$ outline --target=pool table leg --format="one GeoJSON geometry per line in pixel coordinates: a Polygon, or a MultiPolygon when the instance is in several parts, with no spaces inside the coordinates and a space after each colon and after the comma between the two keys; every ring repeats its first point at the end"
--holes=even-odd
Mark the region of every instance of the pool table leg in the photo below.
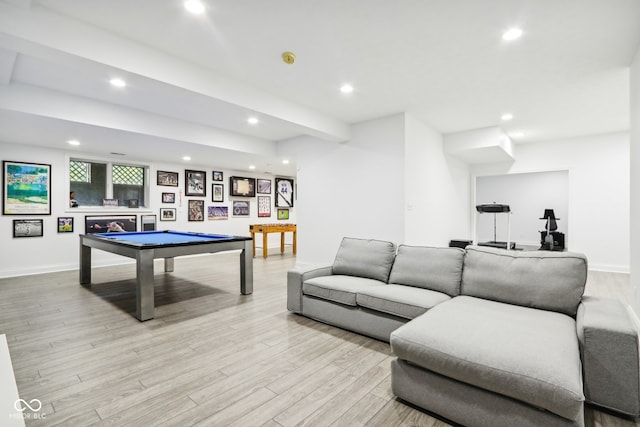
{"type": "Polygon", "coordinates": [[[136,253],[137,274],[136,301],[136,317],[141,321],[149,320],[154,318],[154,257],[154,252],[151,248],[150,250],[141,250],[136,253]]]}
{"type": "Polygon", "coordinates": [[[83,245],[81,239],[80,244],[80,264],[79,279],[81,284],[87,287],[90,287],[91,279],[91,247],[83,245]]]}
{"type": "Polygon", "coordinates": [[[164,258],[164,271],[167,272],[173,272],[174,270],[174,258],[172,257],[168,258],[164,258]]]}
{"type": "Polygon", "coordinates": [[[244,249],[240,253],[240,286],[241,294],[246,295],[253,293],[253,258],[249,241],[247,240],[244,244],[244,249]]]}

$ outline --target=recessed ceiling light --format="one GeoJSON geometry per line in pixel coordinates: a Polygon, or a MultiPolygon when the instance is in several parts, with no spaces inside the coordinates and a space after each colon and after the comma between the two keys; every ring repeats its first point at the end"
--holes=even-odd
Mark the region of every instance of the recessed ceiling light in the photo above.
{"type": "Polygon", "coordinates": [[[508,113],[501,115],[501,120],[505,121],[509,121],[509,120],[513,119],[513,115],[509,113],[508,113]]]}
{"type": "Polygon", "coordinates": [[[522,36],[523,32],[520,28],[514,27],[515,28],[511,28],[503,33],[502,38],[503,40],[510,41],[520,38],[522,36]]]}
{"type": "Polygon", "coordinates": [[[247,121],[249,121],[247,122],[254,125],[257,124],[259,122],[258,118],[254,117],[249,117],[247,121]]]}
{"type": "Polygon", "coordinates": [[[126,82],[123,80],[119,78],[114,78],[110,80],[110,84],[115,87],[124,87],[126,86],[126,82]]]}
{"type": "Polygon", "coordinates": [[[184,5],[185,9],[191,13],[196,14],[200,14],[204,13],[205,9],[205,7],[203,3],[199,0],[188,0],[184,2],[184,5]]]}
{"type": "Polygon", "coordinates": [[[76,146],[80,145],[80,142],[77,140],[69,140],[66,142],[70,145],[76,146]]]}
{"type": "Polygon", "coordinates": [[[254,165],[249,165],[248,169],[249,168],[251,170],[257,169],[256,168],[256,166],[254,165]]]}
{"type": "Polygon", "coordinates": [[[343,93],[347,94],[352,93],[354,89],[352,85],[348,84],[345,84],[340,87],[340,91],[343,93]]]}
{"type": "Polygon", "coordinates": [[[191,159],[191,157],[189,156],[184,156],[181,158],[185,161],[190,161],[191,159]]]}
{"type": "Polygon", "coordinates": [[[289,160],[287,159],[283,159],[282,162],[282,164],[289,164],[289,160]]]}

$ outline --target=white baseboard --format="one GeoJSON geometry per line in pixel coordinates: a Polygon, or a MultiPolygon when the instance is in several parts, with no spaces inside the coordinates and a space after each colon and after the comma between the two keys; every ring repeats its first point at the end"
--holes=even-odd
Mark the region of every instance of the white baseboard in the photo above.
{"type": "Polygon", "coordinates": [[[630,266],[626,265],[615,265],[597,264],[593,264],[589,263],[588,268],[589,270],[606,272],[617,273],[630,274],[630,266]]]}

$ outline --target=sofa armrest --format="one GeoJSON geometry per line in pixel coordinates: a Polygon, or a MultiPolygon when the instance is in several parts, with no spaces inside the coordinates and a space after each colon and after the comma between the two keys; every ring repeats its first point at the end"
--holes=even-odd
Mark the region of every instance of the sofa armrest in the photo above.
{"type": "Polygon", "coordinates": [[[638,330],[624,304],[616,300],[604,298],[585,296],[579,306],[577,314],[577,329],[583,369],[584,391],[587,402],[632,416],[640,416],[640,367],[638,330]]]}
{"type": "Polygon", "coordinates": [[[332,275],[332,265],[320,265],[308,266],[297,266],[287,272],[287,309],[297,313],[302,313],[302,285],[304,281],[316,277],[332,275]]]}

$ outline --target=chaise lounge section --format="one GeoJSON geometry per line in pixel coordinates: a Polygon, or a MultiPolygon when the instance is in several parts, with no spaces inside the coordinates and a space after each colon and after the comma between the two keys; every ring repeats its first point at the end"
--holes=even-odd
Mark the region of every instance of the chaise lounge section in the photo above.
{"type": "Polygon", "coordinates": [[[640,415],[640,380],[637,329],[622,303],[613,300],[583,296],[587,273],[587,260],[582,254],[535,251],[521,252],[471,246],[466,249],[420,247],[401,245],[397,248],[390,242],[344,238],[332,265],[291,270],[288,275],[288,307],[291,311],[388,342],[397,357],[391,365],[392,389],[397,397],[457,423],[470,426],[583,426],[585,401],[633,417],[640,415]]]}

